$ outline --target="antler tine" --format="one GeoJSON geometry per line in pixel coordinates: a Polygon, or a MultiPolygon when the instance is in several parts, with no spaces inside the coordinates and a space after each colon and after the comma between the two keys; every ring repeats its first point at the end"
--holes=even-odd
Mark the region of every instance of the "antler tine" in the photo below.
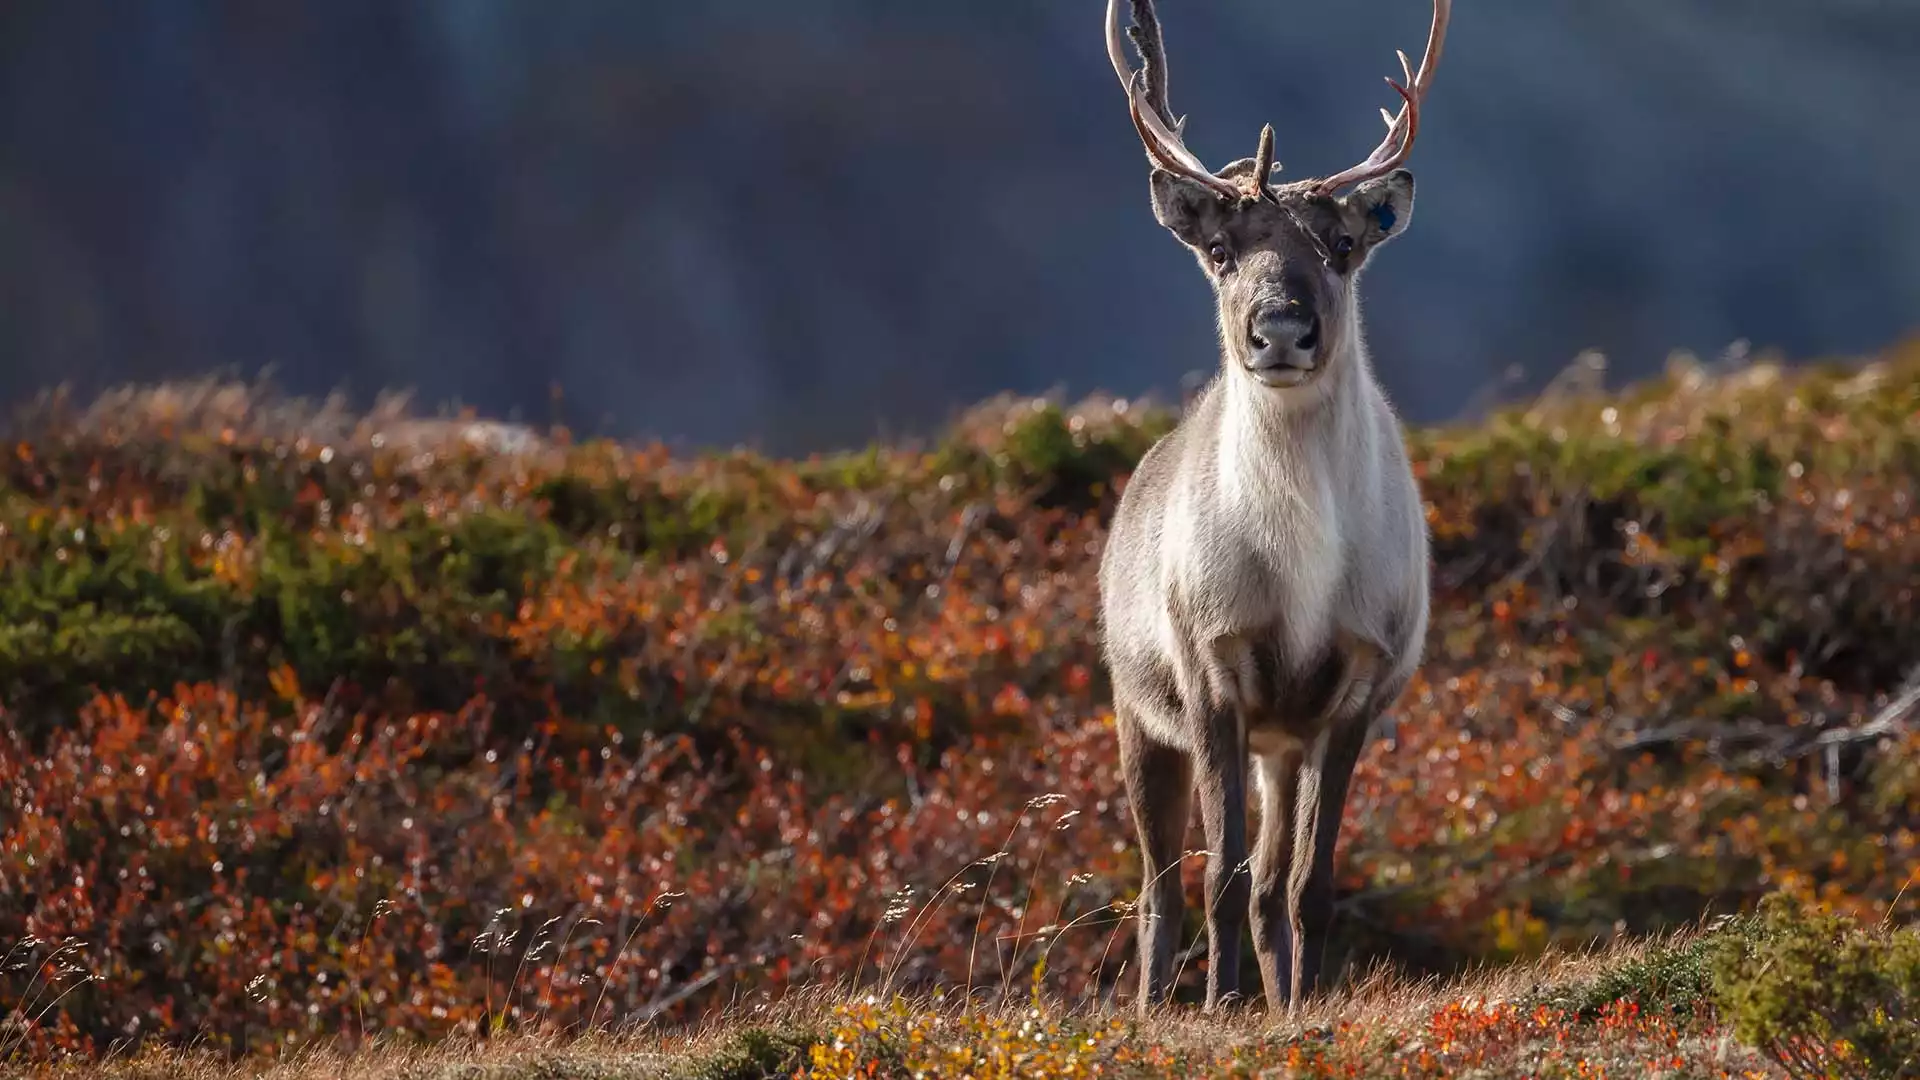
{"type": "Polygon", "coordinates": [[[1316,189],[1321,195],[1329,194],[1343,186],[1383,175],[1403,162],[1409,154],[1419,123],[1419,106],[1417,96],[1389,78],[1388,83],[1403,99],[1402,109],[1397,116],[1386,117],[1389,132],[1376,149],[1361,163],[1317,182],[1316,189]]]}
{"type": "Polygon", "coordinates": [[[1106,42],[1109,58],[1128,95],[1131,118],[1151,160],[1160,168],[1195,181],[1226,198],[1238,198],[1243,193],[1217,176],[1186,148],[1160,109],[1167,107],[1164,49],[1151,0],[1133,0],[1133,10],[1139,25],[1133,39],[1145,65],[1139,73],[1131,71],[1124,55],[1123,32],[1119,11],[1121,0],[1109,0],[1106,17],[1106,42]]]}
{"type": "Polygon", "coordinates": [[[1414,73],[1403,50],[1397,52],[1407,82],[1405,86],[1388,79],[1388,83],[1404,101],[1397,116],[1387,117],[1388,131],[1386,137],[1367,158],[1357,165],[1320,181],[1315,187],[1320,194],[1329,194],[1343,186],[1380,176],[1398,167],[1409,155],[1418,132],[1420,108],[1442,55],[1446,31],[1450,16],[1451,0],[1434,0],[1434,14],[1425,51],[1418,72],[1414,73]]]}
{"type": "Polygon", "coordinates": [[[1268,181],[1273,170],[1274,146],[1274,135],[1271,123],[1263,126],[1252,172],[1249,177],[1250,183],[1250,193],[1254,198],[1270,197],[1268,181]]]}
{"type": "Polygon", "coordinates": [[[1212,174],[1179,140],[1152,109],[1140,101],[1140,83],[1138,79],[1130,93],[1130,112],[1137,131],[1155,163],[1161,168],[1199,183],[1227,199],[1238,199],[1243,193],[1232,184],[1212,174]]]}

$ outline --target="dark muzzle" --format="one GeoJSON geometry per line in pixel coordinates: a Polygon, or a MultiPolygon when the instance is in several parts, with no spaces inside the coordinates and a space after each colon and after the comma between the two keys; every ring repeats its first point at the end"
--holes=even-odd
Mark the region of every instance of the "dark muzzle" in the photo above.
{"type": "Polygon", "coordinates": [[[1321,335],[1320,319],[1308,306],[1297,300],[1291,300],[1282,305],[1260,309],[1249,323],[1249,356],[1246,365],[1251,373],[1269,385],[1283,386],[1296,384],[1317,369],[1317,350],[1321,335]]]}

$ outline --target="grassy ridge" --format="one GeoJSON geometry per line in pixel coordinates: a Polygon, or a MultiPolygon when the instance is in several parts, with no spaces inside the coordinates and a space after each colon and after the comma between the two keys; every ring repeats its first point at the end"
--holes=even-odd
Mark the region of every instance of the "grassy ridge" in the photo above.
{"type": "MultiPolygon", "coordinates": [[[[0,938],[39,961],[73,938],[60,996],[19,1040],[39,1052],[184,1037],[260,1053],[315,1037],[413,1037],[670,1020],[822,984],[1023,996],[1037,969],[1051,999],[1089,1006],[1126,992],[1126,904],[1136,885],[1093,627],[1093,569],[1114,492],[1168,416],[1137,404],[990,402],[937,444],[786,463],[742,453],[676,461],[663,451],[284,404],[243,388],[204,386],[125,394],[81,410],[50,403],[17,423],[0,478],[0,791],[19,811],[0,819],[0,938]]],[[[1920,642],[1913,595],[1920,558],[1920,345],[1860,367],[1687,372],[1613,396],[1576,395],[1409,437],[1436,545],[1430,659],[1357,776],[1343,845],[1340,957],[1386,957],[1415,973],[1519,959],[1626,931],[1657,932],[1784,891],[1878,920],[1920,866],[1920,747],[1903,694],[1920,642]]],[[[0,1003],[29,999],[19,972],[0,1003]]]]}

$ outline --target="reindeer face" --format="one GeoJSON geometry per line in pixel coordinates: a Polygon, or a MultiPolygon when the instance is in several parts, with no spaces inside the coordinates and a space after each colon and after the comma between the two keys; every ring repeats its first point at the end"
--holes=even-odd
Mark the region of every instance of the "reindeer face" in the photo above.
{"type": "Polygon", "coordinates": [[[1312,381],[1355,335],[1353,291],[1356,275],[1374,249],[1403,230],[1412,219],[1413,175],[1402,167],[1420,129],[1421,106],[1439,62],[1450,15],[1450,0],[1436,0],[1426,50],[1417,71],[1401,52],[1404,84],[1387,80],[1404,104],[1397,114],[1380,111],[1387,130],[1383,141],[1361,163],[1323,178],[1274,188],[1274,130],[1264,127],[1256,156],[1212,172],[1182,141],[1183,120],[1170,107],[1165,47],[1152,0],[1130,0],[1134,27],[1123,29],[1120,0],[1108,0],[1105,23],[1108,56],[1128,98],[1129,115],[1150,160],[1153,203],[1157,219],[1195,252],[1215,288],[1222,341],[1228,359],[1266,387],[1293,388],[1312,381]],[[1134,72],[1124,56],[1128,37],[1140,55],[1143,67],[1134,72]]]}
{"type": "MultiPolygon", "coordinates": [[[[1403,168],[1364,182],[1342,197],[1319,193],[1313,182],[1266,189],[1263,194],[1231,197],[1193,180],[1158,169],[1151,174],[1155,218],[1194,252],[1216,293],[1220,331],[1227,358],[1259,383],[1278,390],[1304,385],[1323,372],[1349,341],[1355,324],[1354,284],[1372,252],[1401,232],[1412,219],[1414,176],[1403,168]]],[[[1252,162],[1237,162],[1222,171],[1223,177],[1243,171],[1252,162]]]]}

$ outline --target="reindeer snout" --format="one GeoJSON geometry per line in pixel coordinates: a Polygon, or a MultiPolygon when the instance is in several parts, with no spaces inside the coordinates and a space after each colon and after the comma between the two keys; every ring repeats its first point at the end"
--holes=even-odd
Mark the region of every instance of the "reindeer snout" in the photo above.
{"type": "Polygon", "coordinates": [[[1316,351],[1320,337],[1320,321],[1309,307],[1297,300],[1290,300],[1281,305],[1263,308],[1256,312],[1249,325],[1249,371],[1267,385],[1279,386],[1296,385],[1317,368],[1316,351]]]}

